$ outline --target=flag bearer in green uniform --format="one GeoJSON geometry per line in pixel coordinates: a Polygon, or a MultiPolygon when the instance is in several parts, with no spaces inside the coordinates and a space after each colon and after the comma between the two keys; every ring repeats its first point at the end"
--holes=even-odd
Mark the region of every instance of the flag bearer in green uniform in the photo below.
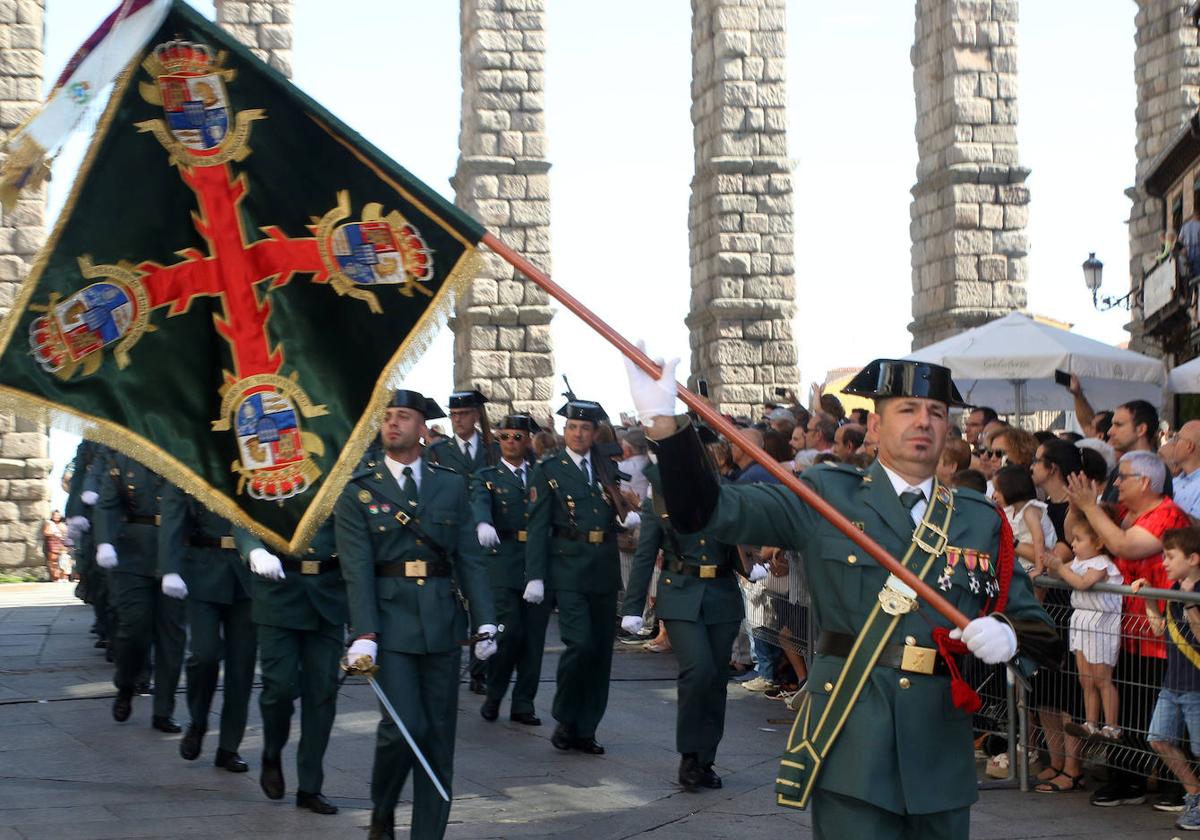
{"type": "MultiPolygon", "coordinates": [[[[426,419],[444,416],[436,405],[415,391],[399,390],[392,396],[380,434],[384,452],[369,452],[351,478],[335,508],[337,549],[347,589],[354,639],[346,656],[352,669],[364,669],[379,663],[375,678],[447,790],[451,789],[461,646],[468,633],[464,595],[483,639],[474,648],[481,661],[496,653],[496,628],[490,590],[470,509],[467,477],[423,459],[421,440],[427,433],[426,419]]],[[[394,808],[411,769],[414,773],[412,838],[424,840],[443,837],[451,809],[422,770],[388,714],[381,708],[371,788],[373,806],[369,840],[394,837],[394,808]]]]}
{"type": "Polygon", "coordinates": [[[979,700],[958,674],[956,656],[968,651],[987,664],[1010,662],[1027,674],[1036,662],[1053,662],[1058,642],[1051,621],[1034,597],[1028,577],[1012,560],[1012,535],[1002,514],[984,496],[968,490],[948,491],[934,477],[949,425],[949,407],[963,404],[946,368],[922,362],[875,360],[845,390],[877,400],[868,433],[879,435],[879,459],[868,469],[822,465],[806,471],[802,479],[835,508],[932,585],[971,620],[965,631],[947,632],[950,622],[915,598],[915,593],[783,486],[720,486],[693,426],[672,416],[675,402],[674,363],[666,364],[662,380],[629,370],[634,401],[656,447],[664,500],[673,525],[682,532],[702,532],[728,544],[773,545],[802,551],[819,635],[802,702],[776,784],[777,801],[793,808],[813,803],[814,836],[822,840],[851,837],[968,838],[970,806],[977,798],[970,709],[979,700]]]}
{"type": "Polygon", "coordinates": [[[258,538],[239,528],[235,533],[238,548],[254,573],[251,588],[254,622],[257,629],[262,687],[259,700],[263,723],[263,753],[260,785],[270,799],[280,799],[286,794],[281,754],[289,736],[295,697],[301,699],[301,732],[297,755],[298,784],[295,804],[319,814],[336,814],[339,810],[322,795],[323,761],[336,714],[338,665],[343,649],[345,626],[349,619],[345,591],[335,544],[334,521],[331,517],[321,526],[303,555],[277,557],[258,538]]]}
{"type": "Polygon", "coordinates": [[[679,665],[676,741],[681,758],[677,779],[686,790],[692,791],[699,787],[720,788],[723,782],[713,769],[717,747],[723,737],[730,654],[744,615],[742,595],[735,577],[740,562],[737,550],[704,531],[686,534],[675,531],[664,504],[657,466],[652,465],[644,471],[651,484],[651,495],[643,501],[639,539],[622,608],[622,628],[633,634],[642,629],[645,599],[659,550],[665,557],[657,591],[657,616],[666,623],[668,635],[679,665]]]}
{"type": "MultiPolygon", "coordinates": [[[[470,479],[480,469],[497,464],[500,459],[500,450],[493,438],[484,406],[488,400],[479,390],[455,391],[449,396],[449,414],[452,430],[451,436],[439,440],[427,447],[425,457],[430,461],[450,468],[470,479]]],[[[488,668],[471,653],[469,661],[470,689],[474,694],[484,694],[488,668]]]]}
{"type": "Polygon", "coordinates": [[[109,452],[106,473],[102,474],[94,522],[97,564],[109,572],[110,593],[116,603],[117,620],[114,682],[118,692],[111,711],[115,720],[121,723],[130,717],[134,690],[153,644],[155,677],[152,727],[170,733],[181,731],[172,718],[186,639],[185,611],[182,603],[181,580],[159,577],[157,525],[161,495],[169,485],[158,475],[122,453],[109,452]]]}
{"type": "Polygon", "coordinates": [[[498,641],[498,652],[487,664],[487,697],[480,710],[485,720],[494,721],[515,669],[517,675],[510,710],[510,721],[533,726],[541,725],[533,704],[539,681],[550,609],[547,603],[533,603],[523,599],[526,582],[527,501],[529,496],[531,439],[541,429],[529,414],[514,414],[506,416],[497,431],[502,458],[498,465],[484,467],[477,472],[472,484],[472,501],[478,536],[487,568],[498,621],[505,629],[498,641]]]}
{"type": "Polygon", "coordinates": [[[238,752],[246,725],[257,651],[255,628],[251,617],[250,574],[237,551],[231,523],[202,506],[197,500],[174,486],[164,488],[159,536],[159,557],[164,579],[176,578],[186,600],[190,632],[189,653],[186,660],[188,706],[192,721],[179,745],[180,756],[189,761],[199,757],[221,668],[224,661],[224,685],[219,742],[214,761],[215,766],[240,774],[249,768],[238,752]]]}
{"type": "Polygon", "coordinates": [[[573,398],[557,413],[567,418],[564,433],[567,448],[539,460],[531,479],[527,553],[527,600],[540,599],[548,588],[558,606],[560,635],[566,648],[559,660],[552,711],[557,725],[551,740],[555,748],[599,755],[605,752],[594,736],[607,704],[615,628],[616,599],[621,583],[616,533],[621,528],[635,529],[640,521],[638,513],[629,509],[617,486],[614,463],[594,446],[598,428],[608,417],[598,403],[573,398]]]}

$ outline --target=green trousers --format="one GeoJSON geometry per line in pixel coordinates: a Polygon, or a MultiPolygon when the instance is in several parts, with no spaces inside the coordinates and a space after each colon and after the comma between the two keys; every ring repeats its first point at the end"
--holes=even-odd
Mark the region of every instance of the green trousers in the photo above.
{"type": "Polygon", "coordinates": [[[301,727],[297,755],[298,790],[309,793],[321,793],[323,782],[323,759],[329,740],[336,714],[339,661],[343,651],[343,626],[322,622],[317,631],[305,631],[260,624],[257,628],[262,686],[259,703],[263,722],[263,759],[278,761],[289,737],[295,698],[301,699],[301,727]]]}
{"type": "Polygon", "coordinates": [[[879,808],[859,799],[817,788],[813,793],[811,801],[812,820],[814,840],[842,840],[856,837],[892,840],[969,840],[970,807],[923,815],[900,815],[879,808]]]}
{"type": "MultiPolygon", "coordinates": [[[[461,650],[432,654],[409,654],[380,650],[375,678],[448,793],[452,793],[453,763],[461,650]]],[[[373,807],[372,822],[391,825],[402,788],[411,771],[413,775],[413,806],[410,836],[413,840],[439,840],[444,836],[451,806],[441,798],[381,703],[371,786],[373,807]]]]}
{"type": "Polygon", "coordinates": [[[153,715],[167,718],[173,714],[186,641],[185,609],[182,601],[162,595],[160,578],[119,572],[119,568],[110,572],[108,576],[117,613],[114,683],[118,690],[133,692],[140,677],[144,675],[150,652],[153,646],[155,677],[153,715]]]}
{"type": "Polygon", "coordinates": [[[202,731],[207,731],[209,714],[223,661],[225,666],[224,693],[221,714],[219,748],[236,753],[241,743],[248,716],[248,705],[252,689],[257,648],[255,630],[251,617],[252,601],[248,598],[239,599],[232,604],[221,604],[187,598],[186,602],[190,629],[189,651],[186,661],[187,683],[187,699],[192,726],[202,731]]]}
{"type": "Polygon", "coordinates": [[[556,691],[552,709],[555,720],[569,728],[575,737],[592,738],[607,706],[615,630],[616,592],[590,593],[557,590],[554,595],[559,611],[559,630],[565,649],[560,657],[556,678],[556,691]]]}
{"type": "Polygon", "coordinates": [[[730,656],[741,622],[707,624],[691,621],[664,619],[670,641],[679,665],[677,688],[678,703],[676,737],[678,753],[696,753],[701,765],[711,764],[715,760],[716,750],[723,736],[730,656]]]}
{"type": "Polygon", "coordinates": [[[550,603],[531,604],[522,600],[523,591],[501,587],[492,587],[498,624],[506,627],[498,639],[498,650],[487,662],[487,697],[498,702],[505,696],[514,671],[516,675],[511,704],[511,713],[534,713],[534,702],[540,679],[547,627],[551,611],[550,603]]]}

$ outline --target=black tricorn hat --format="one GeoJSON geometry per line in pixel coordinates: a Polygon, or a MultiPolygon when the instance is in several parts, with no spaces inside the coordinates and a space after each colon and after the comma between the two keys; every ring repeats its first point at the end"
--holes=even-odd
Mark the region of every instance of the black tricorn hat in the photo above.
{"type": "Polygon", "coordinates": [[[465,391],[456,391],[450,394],[449,401],[449,409],[480,408],[488,402],[485,396],[478,390],[469,390],[465,391]]]}
{"type": "Polygon", "coordinates": [[[557,415],[570,419],[586,420],[597,424],[608,420],[608,415],[600,404],[593,401],[577,399],[572,399],[557,411],[557,415]]]}
{"type": "Polygon", "coordinates": [[[925,398],[940,401],[952,407],[967,406],[953,382],[950,370],[943,366],[928,362],[910,360],[876,359],[864,368],[842,389],[843,393],[879,400],[892,397],[910,397],[925,398]]]}
{"type": "Polygon", "coordinates": [[[515,430],[524,431],[532,435],[542,430],[539,424],[534,420],[532,416],[526,413],[516,413],[507,415],[498,426],[497,429],[515,430]]]}
{"type": "Polygon", "coordinates": [[[427,420],[441,418],[446,416],[437,403],[416,391],[404,389],[398,389],[394,393],[387,407],[407,408],[421,412],[427,420]]]}

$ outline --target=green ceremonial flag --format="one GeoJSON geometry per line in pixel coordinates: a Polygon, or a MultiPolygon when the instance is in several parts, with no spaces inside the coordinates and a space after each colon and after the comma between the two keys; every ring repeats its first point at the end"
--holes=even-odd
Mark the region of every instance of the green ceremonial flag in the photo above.
{"type": "MultiPolygon", "coordinates": [[[[300,550],[325,518],[371,440],[402,368],[419,356],[444,318],[454,283],[470,278],[482,228],[353,132],[223,31],[177,0],[159,29],[116,84],[69,199],[0,333],[0,407],[34,419],[74,429],[132,455],[221,514],[290,553],[300,550]]],[[[388,80],[377,79],[381,108],[388,102],[388,80]]]]}

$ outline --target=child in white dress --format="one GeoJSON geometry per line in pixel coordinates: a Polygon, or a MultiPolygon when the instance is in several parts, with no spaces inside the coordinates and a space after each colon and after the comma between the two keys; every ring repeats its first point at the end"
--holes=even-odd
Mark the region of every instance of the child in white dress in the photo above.
{"type": "Polygon", "coordinates": [[[1082,518],[1074,524],[1071,542],[1076,558],[1068,564],[1055,556],[1050,559],[1051,570],[1073,587],[1069,643],[1070,649],[1075,652],[1084,702],[1086,719],[1083,725],[1069,722],[1064,729],[1070,734],[1085,738],[1098,736],[1117,741],[1121,736],[1118,718],[1119,698],[1112,676],[1118,657],[1121,626],[1121,596],[1115,593],[1093,591],[1092,587],[1102,580],[1116,585],[1123,582],[1123,575],[1104,551],[1103,543],[1087,521],[1082,518]],[[1100,726],[1101,712],[1105,723],[1100,726]]]}
{"type": "Polygon", "coordinates": [[[1028,469],[1015,465],[1002,467],[993,478],[993,500],[1002,507],[1012,529],[1016,543],[1017,558],[1023,569],[1033,578],[1044,573],[1047,554],[1057,541],[1056,533],[1044,503],[1036,499],[1036,490],[1028,469]]]}

